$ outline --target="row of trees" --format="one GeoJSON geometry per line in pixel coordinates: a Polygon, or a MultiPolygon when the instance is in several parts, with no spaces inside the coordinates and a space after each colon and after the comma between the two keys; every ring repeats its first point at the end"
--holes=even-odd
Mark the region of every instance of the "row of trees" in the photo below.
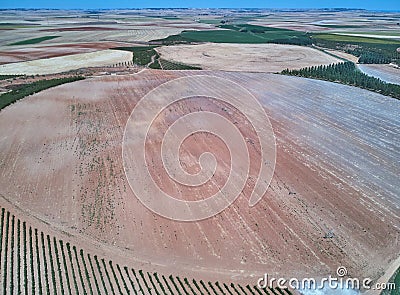
{"type": "Polygon", "coordinates": [[[400,63],[400,52],[396,51],[400,44],[396,43],[391,44],[383,41],[381,43],[377,43],[361,42],[354,40],[355,41],[350,41],[330,40],[318,37],[318,34],[311,35],[313,44],[320,47],[333,49],[343,51],[356,56],[359,57],[359,63],[368,64],[379,64],[400,63]]]}
{"type": "Polygon", "coordinates": [[[339,64],[324,65],[309,67],[298,70],[291,70],[287,69],[281,72],[282,74],[296,76],[325,80],[355,86],[377,92],[381,94],[400,99],[400,85],[393,84],[384,82],[380,79],[366,75],[356,68],[355,64],[351,62],[337,63],[339,64]]]}
{"type": "Polygon", "coordinates": [[[13,103],[18,100],[23,98],[46,89],[57,86],[62,84],[84,79],[84,77],[80,76],[74,76],[68,77],[51,79],[45,80],[47,79],[37,81],[27,84],[25,84],[18,88],[6,93],[0,95],[0,110],[5,107],[13,103]]]}
{"type": "Polygon", "coordinates": [[[304,35],[300,36],[297,36],[289,38],[279,39],[275,39],[269,42],[270,43],[281,44],[285,44],[303,46],[307,46],[312,45],[312,41],[308,35],[304,35]]]}
{"type": "Polygon", "coordinates": [[[389,56],[374,52],[365,52],[360,54],[359,53],[359,58],[358,62],[362,64],[388,64],[390,63],[395,59],[389,56]]]}

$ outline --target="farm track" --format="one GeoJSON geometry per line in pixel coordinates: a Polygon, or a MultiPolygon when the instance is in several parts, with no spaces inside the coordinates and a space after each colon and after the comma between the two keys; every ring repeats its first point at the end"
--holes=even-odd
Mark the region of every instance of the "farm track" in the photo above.
{"type": "MultiPolygon", "coordinates": [[[[76,262],[72,245],[91,255],[93,266],[98,267],[93,255],[97,255],[100,268],[109,271],[103,274],[104,282],[98,281],[99,286],[118,293],[118,267],[128,265],[136,270],[143,269],[144,278],[136,271],[137,278],[143,287],[153,286],[145,272],[164,274],[170,287],[183,291],[185,276],[206,282],[216,280],[253,286],[259,276],[266,272],[287,277],[333,274],[338,264],[346,266],[354,275],[377,278],[384,272],[386,265],[398,255],[399,217],[397,177],[398,140],[394,133],[400,126],[398,117],[399,101],[357,88],[320,81],[267,74],[185,71],[170,72],[146,70],[136,75],[99,77],[50,89],[25,99],[1,111],[0,120],[4,132],[0,139],[0,156],[1,194],[22,209],[21,215],[13,214],[22,220],[29,213],[52,226],[55,238],[64,231],[70,235],[63,245],[67,264],[71,258],[73,267],[67,270],[71,288],[75,289],[74,272],[78,290],[83,289],[79,272],[85,265],[76,262]],[[250,89],[263,105],[271,120],[277,139],[277,167],[269,191],[255,208],[248,208],[247,199],[251,184],[232,206],[211,219],[194,223],[179,223],[168,221],[146,210],[129,189],[122,169],[121,144],[125,123],[138,100],[155,87],[174,78],[199,74],[207,74],[228,78],[250,89]],[[181,278],[181,284],[178,280],[168,281],[169,272],[181,278]],[[334,239],[323,238],[329,230],[334,230],[334,239]],[[70,242],[70,255],[65,245],[70,242]],[[117,277],[112,273],[110,259],[117,277]]],[[[249,138],[251,133],[235,111],[225,112],[222,105],[197,98],[168,109],[172,117],[198,110],[200,106],[221,113],[237,123],[249,138]]],[[[221,155],[222,165],[227,164],[223,147],[198,136],[183,149],[195,153],[215,144],[215,152],[221,155]]],[[[155,164],[154,171],[166,190],[177,193],[180,189],[170,184],[155,164]]],[[[171,116],[157,118],[161,130],[166,127],[171,116]]],[[[50,231],[37,225],[39,244],[41,231],[50,235],[50,231]]],[[[256,159],[258,150],[256,142],[250,154],[256,159]]],[[[213,190],[196,190],[193,197],[213,190]]],[[[45,269],[45,264],[39,250],[40,268],[45,269]]],[[[42,287],[53,282],[44,278],[40,281],[42,287]]],[[[154,144],[148,152],[158,151],[154,144]]],[[[198,287],[212,289],[207,283],[203,286],[198,287]]],[[[50,266],[50,256],[45,262],[50,266]]],[[[36,253],[32,258],[35,264],[36,253]]]]}

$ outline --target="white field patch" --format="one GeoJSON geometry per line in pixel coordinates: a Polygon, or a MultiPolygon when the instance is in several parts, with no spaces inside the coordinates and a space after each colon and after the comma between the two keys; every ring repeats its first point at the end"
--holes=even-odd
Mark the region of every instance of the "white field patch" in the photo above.
{"type": "Polygon", "coordinates": [[[131,61],[133,56],[132,52],[117,50],[101,50],[101,51],[86,53],[76,54],[58,57],[43,59],[0,65],[0,74],[5,75],[10,75],[23,74],[27,75],[44,74],[53,74],[87,67],[104,66],[110,66],[117,63],[131,61]]]}
{"type": "Polygon", "coordinates": [[[348,32],[350,33],[334,33],[332,34],[347,36],[363,37],[367,38],[371,38],[386,39],[400,40],[400,35],[395,34],[391,36],[389,32],[386,36],[386,34],[382,34],[364,33],[354,33],[348,32]]]}
{"type": "Polygon", "coordinates": [[[292,45],[270,44],[224,44],[208,43],[197,45],[187,45],[167,46],[156,49],[164,59],[187,64],[198,66],[204,69],[211,70],[243,71],[254,72],[279,72],[287,68],[292,69],[297,69],[310,66],[323,65],[341,62],[341,60],[312,48],[292,45]]]}

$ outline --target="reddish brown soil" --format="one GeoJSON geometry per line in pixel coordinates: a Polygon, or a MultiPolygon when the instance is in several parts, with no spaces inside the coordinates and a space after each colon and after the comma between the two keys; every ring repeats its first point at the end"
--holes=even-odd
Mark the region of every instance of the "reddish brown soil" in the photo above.
{"type": "Polygon", "coordinates": [[[0,80],[0,93],[8,92],[9,91],[20,87],[24,84],[26,84],[41,80],[48,79],[62,78],[66,77],[70,77],[78,75],[87,77],[98,76],[111,75],[115,75],[132,74],[142,70],[142,68],[134,65],[129,67],[122,65],[121,66],[109,67],[95,67],[83,69],[75,70],[64,73],[50,74],[46,75],[24,76],[17,76],[12,78],[0,80]]]}
{"type": "MultiPolygon", "coordinates": [[[[398,169],[395,164],[398,157],[391,134],[400,124],[396,114],[399,109],[398,101],[356,88],[325,82],[266,74],[208,73],[231,79],[251,90],[263,105],[271,120],[277,139],[277,164],[271,186],[259,204],[249,209],[248,204],[251,181],[234,204],[216,216],[200,222],[184,223],[168,220],[154,214],[144,207],[131,191],[124,174],[122,164],[122,138],[125,125],[133,108],[142,96],[155,87],[174,78],[199,72],[145,71],[135,75],[94,78],[50,89],[23,100],[1,111],[0,158],[0,193],[29,216],[33,215],[51,225],[40,224],[43,229],[50,225],[61,235],[66,232],[71,240],[92,251],[102,251],[109,257],[140,268],[190,277],[240,281],[256,285],[257,278],[265,272],[288,278],[292,277],[334,275],[337,266],[344,265],[353,276],[378,278],[389,262],[398,256],[400,229],[397,179],[398,169]],[[323,238],[330,229],[334,232],[334,238],[323,238]]],[[[179,105],[174,105],[156,120],[148,153],[155,165],[150,167],[162,186],[172,194],[179,192],[166,177],[157,159],[157,138],[170,122],[183,114],[201,107],[218,113],[222,107],[206,98],[196,97],[179,105]]],[[[212,150],[222,167],[228,163],[225,147],[217,139],[200,134],[185,142],[182,152],[183,165],[194,171],[198,168],[193,160],[201,151],[212,150]]],[[[253,134],[236,109],[227,118],[236,119],[240,130],[247,136],[253,134]]],[[[226,170],[222,168],[214,183],[222,183],[226,170]]],[[[257,141],[249,154],[257,162],[257,141]]],[[[215,187],[199,191],[205,194],[213,191],[215,187]]]]}
{"type": "Polygon", "coordinates": [[[50,32],[55,32],[74,31],[107,31],[120,30],[122,29],[107,27],[96,27],[86,26],[82,26],[80,27],[66,27],[62,28],[44,29],[43,29],[39,31],[50,32]]]}
{"type": "Polygon", "coordinates": [[[124,46],[133,46],[129,43],[115,42],[93,42],[91,43],[84,43],[62,44],[56,45],[40,46],[25,48],[12,49],[0,51],[0,64],[32,60],[43,58],[48,58],[52,57],[63,56],[72,54],[90,52],[124,46]]]}

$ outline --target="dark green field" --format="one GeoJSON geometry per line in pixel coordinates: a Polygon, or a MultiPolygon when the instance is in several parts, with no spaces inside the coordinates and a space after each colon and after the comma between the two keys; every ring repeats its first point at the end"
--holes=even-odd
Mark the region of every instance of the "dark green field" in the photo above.
{"type": "Polygon", "coordinates": [[[143,66],[147,66],[153,69],[176,70],[196,70],[201,68],[174,62],[169,61],[160,58],[160,56],[155,49],[158,46],[135,46],[133,47],[123,47],[113,48],[116,49],[123,50],[133,52],[133,62],[137,65],[143,66]],[[153,57],[153,62],[151,61],[153,57]]]}
{"type": "Polygon", "coordinates": [[[3,80],[13,78],[20,76],[18,75],[0,75],[0,80],[3,80]]]}
{"type": "Polygon", "coordinates": [[[151,63],[152,57],[153,56],[155,56],[155,58],[158,58],[158,53],[153,49],[157,46],[135,46],[131,47],[119,47],[113,48],[120,50],[129,51],[133,53],[133,62],[138,65],[145,66],[151,63]]]}
{"type": "Polygon", "coordinates": [[[41,37],[29,39],[17,42],[8,45],[24,45],[37,44],[42,42],[48,40],[54,39],[60,37],[58,36],[43,36],[45,37],[41,37]]]}
{"type": "Polygon", "coordinates": [[[184,31],[177,35],[170,36],[164,39],[158,40],[154,40],[154,42],[159,42],[163,44],[188,43],[204,42],[223,43],[245,43],[249,44],[270,43],[280,43],[302,45],[306,45],[311,43],[306,33],[291,30],[259,26],[244,24],[239,24],[235,25],[224,25],[218,26],[226,30],[195,31],[184,31]]]}
{"type": "Polygon", "coordinates": [[[399,64],[400,60],[400,54],[397,50],[400,45],[400,41],[375,38],[329,34],[323,33],[325,34],[314,34],[311,36],[313,44],[320,47],[340,50],[354,55],[359,57],[359,63],[372,64],[387,64],[392,62],[399,64]]]}
{"type": "Polygon", "coordinates": [[[220,24],[222,23],[220,22],[224,20],[222,19],[202,19],[197,22],[201,23],[210,24],[216,24],[214,25],[220,24]]]}
{"type": "Polygon", "coordinates": [[[184,64],[170,61],[161,58],[158,60],[163,70],[200,70],[201,68],[184,64]]]}

